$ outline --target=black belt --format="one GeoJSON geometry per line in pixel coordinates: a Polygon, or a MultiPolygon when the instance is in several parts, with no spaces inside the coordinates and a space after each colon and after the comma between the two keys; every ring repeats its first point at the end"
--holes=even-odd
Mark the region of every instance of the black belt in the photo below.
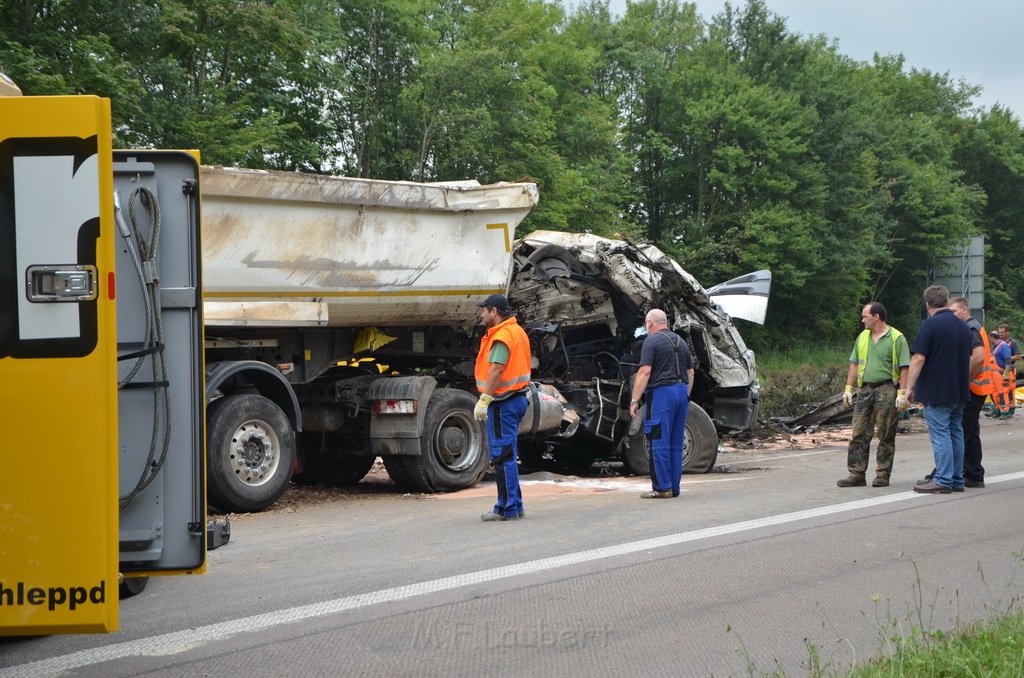
{"type": "Polygon", "coordinates": [[[864,382],[864,386],[871,388],[875,388],[892,383],[891,381],[883,381],[881,382],[864,382]]]}
{"type": "Polygon", "coordinates": [[[678,379],[674,379],[667,382],[663,382],[653,385],[649,386],[648,389],[651,389],[667,385],[684,384],[688,384],[688,380],[678,379]]]}

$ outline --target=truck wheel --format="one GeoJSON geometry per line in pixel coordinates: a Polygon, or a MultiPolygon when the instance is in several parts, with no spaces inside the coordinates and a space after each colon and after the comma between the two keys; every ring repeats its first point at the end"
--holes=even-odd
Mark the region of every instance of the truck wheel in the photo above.
{"type": "Polygon", "coordinates": [[[486,437],[483,424],[475,419],[473,414],[476,398],[466,392],[454,389],[436,389],[428,402],[421,442],[422,452],[419,456],[396,455],[383,457],[384,463],[392,479],[399,485],[413,490],[431,492],[453,491],[471,487],[479,482],[487,468],[488,458],[486,437]]]}
{"type": "Polygon", "coordinates": [[[207,490],[209,502],[220,509],[233,512],[250,512],[262,510],[272,505],[287,489],[292,472],[295,455],[295,437],[291,424],[282,410],[272,401],[260,395],[244,394],[223,397],[210,404],[207,415],[207,490]]]}
{"type": "Polygon", "coordinates": [[[638,416],[634,419],[630,419],[627,432],[621,442],[621,456],[625,469],[630,473],[636,475],[649,475],[650,471],[649,463],[650,457],[643,431],[642,421],[645,415],[646,405],[641,403],[638,410],[638,416]]]}
{"type": "Polygon", "coordinates": [[[298,484],[313,485],[320,483],[336,487],[345,487],[355,485],[367,474],[374,464],[377,457],[338,456],[331,454],[332,444],[332,434],[317,432],[302,432],[299,436],[300,441],[299,452],[302,472],[291,479],[298,484]]]}
{"type": "Polygon", "coordinates": [[[142,577],[125,577],[119,585],[119,599],[123,600],[139,594],[146,588],[149,580],[147,575],[142,577]]]}
{"type": "Polygon", "coordinates": [[[713,421],[704,409],[695,403],[690,403],[687,419],[685,426],[685,448],[683,462],[684,473],[696,474],[710,472],[714,466],[717,459],[719,439],[718,434],[713,421]]]}
{"type": "MultiPolygon", "coordinates": [[[[698,404],[690,402],[685,428],[685,448],[683,460],[683,474],[707,473],[714,467],[717,457],[719,438],[713,422],[708,414],[698,404]]],[[[637,431],[629,433],[627,439],[623,441],[622,455],[624,464],[628,471],[636,475],[650,475],[650,453],[643,435],[642,424],[637,431]]],[[[639,419],[644,416],[641,410],[639,419]]]]}

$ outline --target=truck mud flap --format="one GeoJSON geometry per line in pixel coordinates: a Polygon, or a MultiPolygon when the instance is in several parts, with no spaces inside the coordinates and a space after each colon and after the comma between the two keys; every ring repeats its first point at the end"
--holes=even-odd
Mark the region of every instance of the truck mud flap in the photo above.
{"type": "Polygon", "coordinates": [[[433,377],[421,376],[413,377],[391,377],[375,380],[370,386],[366,398],[371,409],[370,438],[371,454],[378,456],[414,456],[422,454],[421,440],[428,403],[438,383],[433,377]],[[414,413],[406,414],[379,414],[373,409],[376,401],[412,401],[416,404],[414,413]]]}

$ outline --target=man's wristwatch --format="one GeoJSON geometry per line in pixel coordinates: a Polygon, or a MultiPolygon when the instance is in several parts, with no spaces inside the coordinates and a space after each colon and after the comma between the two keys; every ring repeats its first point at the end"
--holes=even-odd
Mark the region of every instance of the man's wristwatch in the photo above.
{"type": "Polygon", "coordinates": [[[630,403],[630,405],[637,404],[640,402],[637,400],[631,400],[630,403]]]}

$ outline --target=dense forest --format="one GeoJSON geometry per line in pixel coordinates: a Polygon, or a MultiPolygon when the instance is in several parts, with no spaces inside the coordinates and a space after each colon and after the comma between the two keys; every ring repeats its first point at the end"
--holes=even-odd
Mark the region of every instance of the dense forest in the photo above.
{"type": "Polygon", "coordinates": [[[771,268],[775,279],[766,327],[741,327],[754,349],[852,339],[863,302],[878,298],[890,309],[890,323],[912,333],[922,318],[920,295],[938,256],[958,252],[967,235],[986,235],[987,324],[1004,320],[1024,331],[1024,136],[1019,118],[999,105],[983,111],[973,104],[977,86],[908,66],[899,55],[878,55],[870,64],[845,57],[827,36],[798,36],[761,0],[728,6],[718,16],[704,17],[679,0],[636,0],[621,17],[610,14],[607,0],[591,0],[567,10],[555,0],[0,0],[0,66],[29,94],[88,93],[111,97],[118,145],[201,149],[205,163],[424,181],[473,178],[485,182],[530,178],[541,186],[542,202],[521,228],[619,233],[657,243],[707,286],[754,269],[771,268]]]}

